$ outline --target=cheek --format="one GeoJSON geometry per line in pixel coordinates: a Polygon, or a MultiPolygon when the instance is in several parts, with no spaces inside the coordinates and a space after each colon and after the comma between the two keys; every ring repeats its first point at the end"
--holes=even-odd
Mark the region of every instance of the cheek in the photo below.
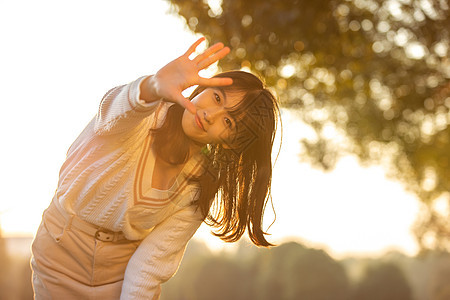
{"type": "Polygon", "coordinates": [[[191,114],[186,111],[185,111],[182,116],[182,118],[181,122],[182,128],[185,134],[188,134],[190,131],[191,114]]]}
{"type": "Polygon", "coordinates": [[[195,119],[194,115],[188,112],[185,112],[182,117],[181,123],[184,134],[188,137],[193,140],[199,141],[203,138],[205,138],[205,133],[198,128],[195,119]]]}
{"type": "Polygon", "coordinates": [[[214,128],[210,132],[210,136],[215,142],[222,143],[228,138],[228,133],[226,129],[222,126],[218,126],[214,128]]]}

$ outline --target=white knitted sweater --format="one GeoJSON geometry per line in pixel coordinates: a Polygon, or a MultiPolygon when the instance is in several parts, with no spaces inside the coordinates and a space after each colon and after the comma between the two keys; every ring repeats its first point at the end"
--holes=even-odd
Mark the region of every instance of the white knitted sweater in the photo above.
{"type": "Polygon", "coordinates": [[[61,170],[56,196],[59,205],[70,214],[75,214],[82,219],[93,224],[115,231],[122,231],[129,240],[144,239],[128,263],[123,284],[121,299],[159,299],[160,285],[174,275],[182,258],[185,247],[202,222],[200,211],[192,202],[197,198],[198,186],[188,183],[188,177],[199,172],[201,168],[201,154],[196,155],[188,161],[170,189],[164,191],[151,188],[153,169],[155,158],[151,149],[152,138],[149,134],[149,128],[160,127],[170,104],[165,102],[146,103],[140,99],[140,84],[145,76],[131,83],[112,89],[104,96],[97,115],[87,126],[71,146],[61,170]]]}

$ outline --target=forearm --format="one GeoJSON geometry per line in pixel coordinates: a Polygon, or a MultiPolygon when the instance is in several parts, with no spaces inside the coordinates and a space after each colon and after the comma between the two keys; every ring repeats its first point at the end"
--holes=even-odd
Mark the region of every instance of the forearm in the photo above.
{"type": "Polygon", "coordinates": [[[146,77],[142,77],[126,85],[112,89],[104,96],[100,104],[99,110],[97,114],[94,129],[96,134],[101,135],[107,135],[122,132],[130,132],[131,129],[136,127],[143,120],[154,112],[158,105],[158,101],[155,101],[148,103],[141,99],[141,86],[146,77]]]}

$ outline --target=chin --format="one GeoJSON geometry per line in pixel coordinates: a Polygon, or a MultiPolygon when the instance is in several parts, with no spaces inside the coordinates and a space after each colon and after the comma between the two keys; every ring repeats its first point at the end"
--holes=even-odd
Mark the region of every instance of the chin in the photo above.
{"type": "Polygon", "coordinates": [[[195,119],[193,115],[189,113],[187,116],[183,115],[182,124],[182,128],[184,133],[192,142],[197,143],[205,143],[202,141],[202,137],[201,135],[205,132],[200,130],[196,124],[195,119]]]}

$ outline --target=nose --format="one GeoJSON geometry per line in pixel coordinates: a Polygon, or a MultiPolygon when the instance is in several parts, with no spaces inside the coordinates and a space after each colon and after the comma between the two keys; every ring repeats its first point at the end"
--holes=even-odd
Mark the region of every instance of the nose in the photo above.
{"type": "Polygon", "coordinates": [[[214,123],[214,122],[222,113],[222,109],[218,108],[210,108],[212,109],[204,110],[203,113],[203,117],[206,122],[210,125],[214,123]]]}

